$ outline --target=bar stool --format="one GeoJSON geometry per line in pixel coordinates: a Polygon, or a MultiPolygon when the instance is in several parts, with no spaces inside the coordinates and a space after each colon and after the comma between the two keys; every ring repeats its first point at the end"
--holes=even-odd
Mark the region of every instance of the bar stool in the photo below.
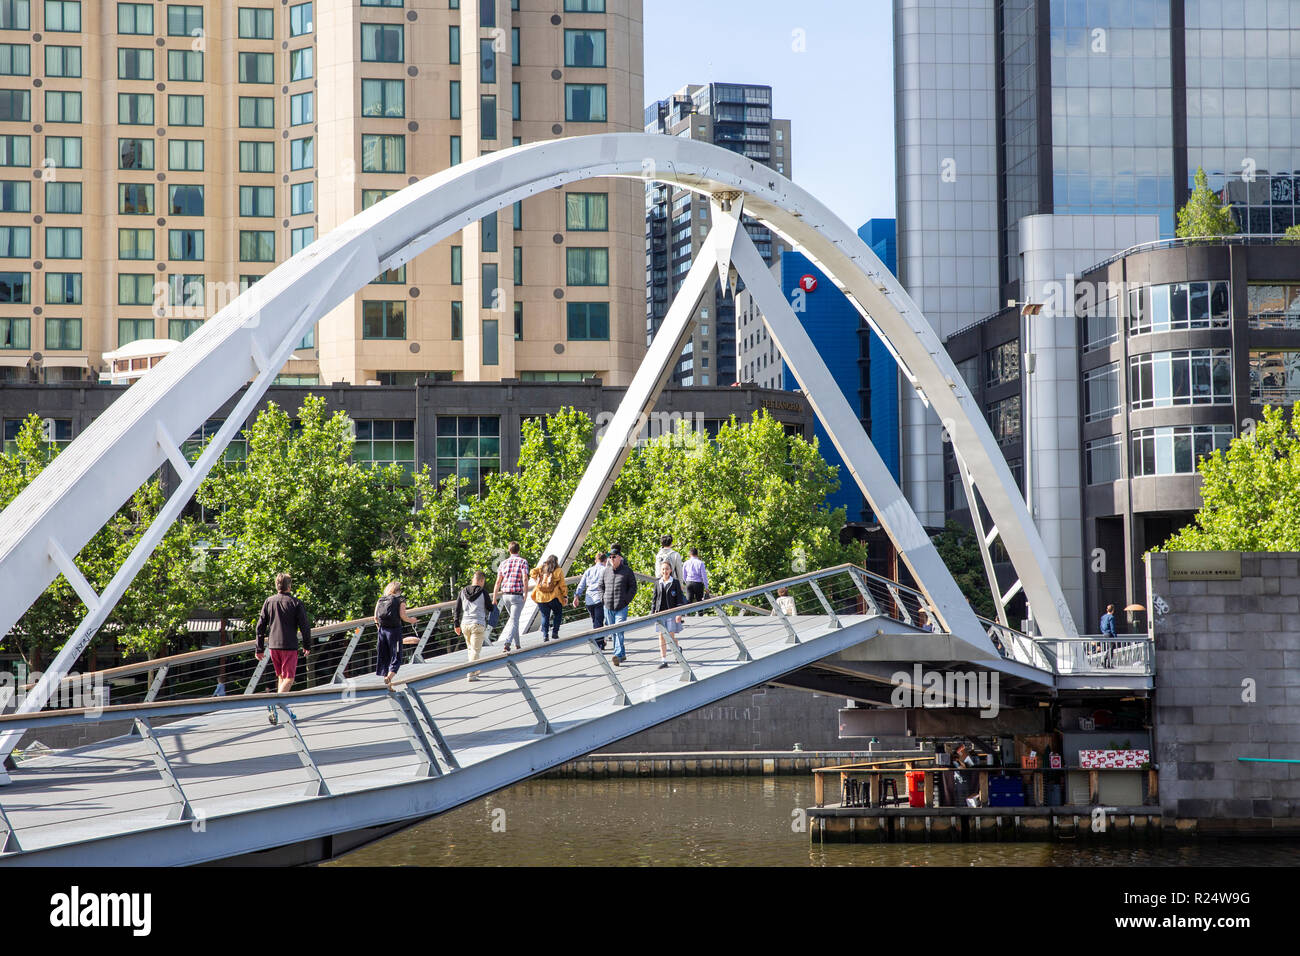
{"type": "Polygon", "coordinates": [[[882,806],[891,805],[898,801],[898,797],[896,780],[892,777],[882,777],[880,789],[880,801],[882,806]]]}

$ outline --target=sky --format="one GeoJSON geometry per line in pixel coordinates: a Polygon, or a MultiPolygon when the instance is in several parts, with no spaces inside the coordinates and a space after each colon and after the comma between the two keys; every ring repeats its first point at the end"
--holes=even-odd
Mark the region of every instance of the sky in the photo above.
{"type": "Polygon", "coordinates": [[[645,88],[647,102],[658,100],[689,83],[738,82],[772,86],[775,117],[792,120],[791,151],[794,181],[827,204],[855,229],[871,218],[895,217],[892,37],[892,0],[644,0],[645,88]]]}

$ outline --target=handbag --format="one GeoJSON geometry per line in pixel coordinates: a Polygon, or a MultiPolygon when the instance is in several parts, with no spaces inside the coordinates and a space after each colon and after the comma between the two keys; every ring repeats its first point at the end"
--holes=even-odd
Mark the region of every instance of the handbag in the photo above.
{"type": "Polygon", "coordinates": [[[500,610],[499,605],[493,603],[488,599],[489,608],[486,617],[486,626],[490,632],[500,625],[500,610]]]}

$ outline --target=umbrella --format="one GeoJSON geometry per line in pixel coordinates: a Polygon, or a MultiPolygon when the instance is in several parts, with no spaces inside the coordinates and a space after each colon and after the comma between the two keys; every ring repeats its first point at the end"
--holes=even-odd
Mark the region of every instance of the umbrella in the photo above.
{"type": "Polygon", "coordinates": [[[1129,605],[1124,608],[1124,611],[1128,612],[1137,611],[1146,611],[1143,605],[1134,603],[1129,605]]]}

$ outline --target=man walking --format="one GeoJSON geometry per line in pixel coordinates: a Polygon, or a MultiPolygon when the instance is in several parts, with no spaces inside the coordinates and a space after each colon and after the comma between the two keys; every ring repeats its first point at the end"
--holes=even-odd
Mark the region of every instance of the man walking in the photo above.
{"type": "MultiPolygon", "coordinates": [[[[610,550],[608,563],[602,575],[603,598],[605,625],[610,626],[625,622],[628,616],[628,607],[637,589],[636,575],[625,562],[619,546],[615,544],[610,550]]],[[[611,660],[614,665],[621,665],[626,659],[624,631],[613,632],[613,653],[611,660]]]]}
{"type": "Polygon", "coordinates": [[[1117,640],[1117,633],[1115,624],[1114,605],[1108,604],[1105,612],[1102,616],[1100,622],[1100,630],[1103,638],[1102,647],[1103,654],[1102,659],[1103,666],[1108,668],[1112,666],[1113,653],[1117,640]]]}
{"type": "Polygon", "coordinates": [[[692,546],[689,550],[689,556],[683,567],[683,574],[686,603],[695,603],[702,600],[708,587],[708,575],[706,565],[699,557],[697,548],[692,546]]]}
{"type": "MultiPolygon", "coordinates": [[[[454,625],[455,633],[464,636],[467,646],[467,661],[473,662],[478,660],[488,628],[487,621],[492,605],[485,590],[485,573],[477,570],[473,575],[472,584],[463,589],[459,594],[454,613],[454,625]]],[[[468,681],[479,681],[480,671],[472,671],[468,676],[468,681]]]]}
{"type": "Polygon", "coordinates": [[[680,583],[683,579],[683,562],[680,554],[671,547],[673,538],[670,534],[666,534],[661,537],[661,547],[655,558],[655,575],[658,579],[660,565],[666,562],[671,565],[673,577],[680,583]]]}
{"type": "Polygon", "coordinates": [[[508,557],[499,566],[492,597],[494,603],[498,603],[509,613],[509,619],[503,630],[503,653],[510,653],[512,639],[516,649],[521,649],[522,642],[518,621],[524,604],[524,591],[529,578],[529,564],[519,553],[520,547],[516,540],[508,543],[508,557]]]}
{"type": "MultiPolygon", "coordinates": [[[[571,605],[577,608],[580,599],[585,599],[585,605],[591,618],[593,629],[599,629],[605,625],[603,598],[603,578],[607,557],[605,551],[599,551],[596,557],[595,563],[582,574],[571,605]]],[[[603,651],[606,645],[605,637],[597,637],[596,645],[603,651]]]]}
{"type": "MultiPolygon", "coordinates": [[[[259,614],[256,629],[256,659],[263,661],[268,639],[273,667],[278,680],[277,692],[282,694],[291,691],[295,680],[298,654],[298,636],[303,637],[302,657],[308,658],[311,633],[303,603],[291,594],[292,582],[290,574],[281,572],[275,578],[276,594],[267,598],[259,614]]],[[[268,720],[273,725],[279,722],[275,706],[270,705],[268,720]]]]}

